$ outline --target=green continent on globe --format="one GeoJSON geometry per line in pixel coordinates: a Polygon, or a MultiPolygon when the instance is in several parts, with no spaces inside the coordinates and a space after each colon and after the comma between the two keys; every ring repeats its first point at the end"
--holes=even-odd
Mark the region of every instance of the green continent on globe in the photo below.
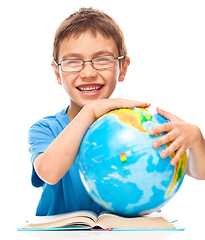
{"type": "Polygon", "coordinates": [[[139,132],[144,133],[150,133],[143,127],[143,123],[152,121],[153,117],[147,110],[139,107],[137,112],[135,109],[118,109],[103,115],[103,117],[109,114],[112,114],[117,116],[119,121],[122,123],[126,124],[127,126],[131,126],[137,129],[139,132]]]}

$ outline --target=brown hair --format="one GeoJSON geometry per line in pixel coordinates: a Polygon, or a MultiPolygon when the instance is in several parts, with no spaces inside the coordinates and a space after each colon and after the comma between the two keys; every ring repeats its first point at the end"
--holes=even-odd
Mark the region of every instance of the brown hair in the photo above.
{"type": "MultiPolygon", "coordinates": [[[[112,37],[117,45],[119,56],[127,56],[127,50],[125,44],[124,36],[122,31],[117,23],[109,16],[100,10],[96,10],[92,8],[82,8],[80,9],[63,21],[56,31],[54,40],[53,49],[53,58],[58,64],[58,56],[61,42],[65,39],[73,36],[77,37],[81,34],[87,31],[91,31],[91,32],[95,37],[98,31],[100,33],[107,38],[112,37]]],[[[122,67],[125,58],[120,61],[120,67],[122,67]]]]}

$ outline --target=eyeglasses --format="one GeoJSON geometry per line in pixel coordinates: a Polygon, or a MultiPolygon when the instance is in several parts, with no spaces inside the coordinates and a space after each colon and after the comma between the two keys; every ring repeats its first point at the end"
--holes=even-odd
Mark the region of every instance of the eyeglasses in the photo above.
{"type": "Polygon", "coordinates": [[[122,59],[126,56],[122,56],[115,58],[114,56],[110,55],[104,55],[106,56],[102,56],[96,57],[90,60],[85,61],[81,59],[70,59],[60,60],[62,61],[58,64],[54,59],[54,63],[58,66],[61,66],[61,70],[64,72],[78,72],[83,70],[84,68],[84,63],[86,62],[90,62],[92,63],[92,67],[97,70],[101,70],[111,68],[115,66],[115,61],[118,60],[122,59]]]}

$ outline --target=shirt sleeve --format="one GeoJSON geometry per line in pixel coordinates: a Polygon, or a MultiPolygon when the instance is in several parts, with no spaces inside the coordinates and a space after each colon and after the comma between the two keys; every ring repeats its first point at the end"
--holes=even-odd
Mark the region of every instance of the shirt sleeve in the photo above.
{"type": "Polygon", "coordinates": [[[38,176],[33,166],[34,159],[41,153],[43,153],[55,138],[55,137],[50,126],[49,125],[46,121],[47,120],[41,120],[35,124],[29,129],[28,136],[28,142],[30,146],[29,149],[29,151],[31,154],[32,173],[31,180],[32,184],[36,187],[40,187],[44,185],[44,181],[38,176]]]}

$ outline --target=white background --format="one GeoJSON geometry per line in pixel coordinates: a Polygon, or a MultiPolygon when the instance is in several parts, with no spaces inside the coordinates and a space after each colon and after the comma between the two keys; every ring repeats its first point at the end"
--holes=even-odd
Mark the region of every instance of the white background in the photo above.
{"type": "MultiPolygon", "coordinates": [[[[180,0],[166,1],[153,0],[135,1],[131,0],[121,1],[96,1],[92,0],[80,1],[44,0],[28,1],[24,0],[8,1],[1,3],[0,12],[0,29],[1,33],[0,42],[0,58],[1,80],[0,84],[1,124],[1,164],[0,173],[1,195],[0,201],[1,217],[6,225],[13,215],[10,226],[13,230],[34,213],[41,193],[41,189],[35,189],[30,182],[31,169],[30,162],[30,154],[28,153],[27,134],[29,127],[38,120],[45,116],[54,114],[60,111],[69,104],[69,99],[62,87],[58,85],[50,64],[52,59],[52,47],[55,31],[62,21],[75,11],[84,6],[98,8],[105,11],[117,21],[123,30],[131,62],[125,81],[119,84],[113,97],[120,97],[152,102],[152,112],[158,106],[177,115],[183,119],[199,126],[205,136],[204,108],[205,60],[205,2],[197,0],[193,1],[188,0],[184,1],[180,0]]],[[[178,193],[164,208],[164,212],[172,219],[178,219],[187,228],[191,228],[195,224],[199,227],[204,225],[205,206],[205,181],[198,181],[186,176],[183,185],[178,193]]]]}

